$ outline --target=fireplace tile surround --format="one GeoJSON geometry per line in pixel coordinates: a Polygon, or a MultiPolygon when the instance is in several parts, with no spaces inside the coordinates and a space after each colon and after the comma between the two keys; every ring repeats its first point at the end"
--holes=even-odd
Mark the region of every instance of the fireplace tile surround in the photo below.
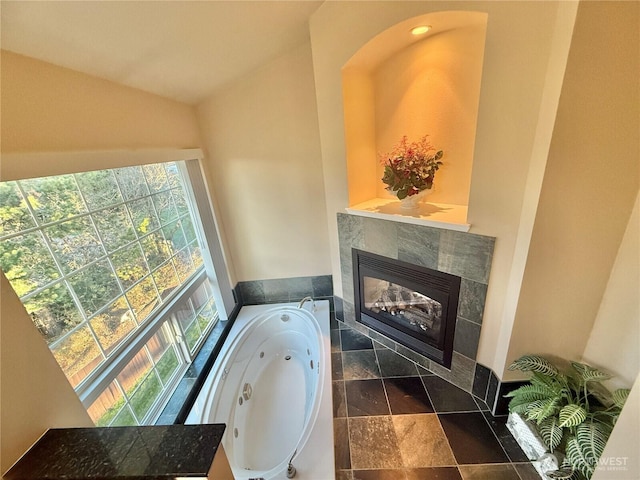
{"type": "Polygon", "coordinates": [[[336,316],[346,324],[468,392],[480,391],[484,385],[484,395],[477,395],[486,399],[487,386],[494,375],[486,375],[487,368],[477,364],[476,358],[493,253],[495,238],[463,232],[342,213],[337,214],[343,299],[336,298],[336,316]],[[462,277],[455,334],[453,359],[450,370],[356,322],[355,315],[352,262],[352,248],[358,249],[456,275],[462,277]]]}

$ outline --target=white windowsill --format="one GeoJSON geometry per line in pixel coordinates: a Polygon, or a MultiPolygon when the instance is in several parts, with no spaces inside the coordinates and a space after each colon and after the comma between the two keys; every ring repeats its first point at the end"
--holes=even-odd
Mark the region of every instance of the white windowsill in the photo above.
{"type": "Polygon", "coordinates": [[[345,209],[348,213],[362,216],[412,224],[468,232],[471,226],[467,221],[468,206],[464,205],[455,205],[435,203],[425,201],[414,211],[403,210],[399,200],[376,198],[345,209]]]}

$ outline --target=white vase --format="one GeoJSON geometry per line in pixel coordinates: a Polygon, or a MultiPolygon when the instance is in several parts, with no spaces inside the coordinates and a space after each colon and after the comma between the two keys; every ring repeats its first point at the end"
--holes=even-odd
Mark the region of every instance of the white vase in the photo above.
{"type": "Polygon", "coordinates": [[[400,200],[401,204],[401,210],[416,210],[419,206],[420,201],[424,198],[429,195],[433,192],[433,186],[432,188],[423,190],[418,193],[414,195],[408,196],[400,200]]]}

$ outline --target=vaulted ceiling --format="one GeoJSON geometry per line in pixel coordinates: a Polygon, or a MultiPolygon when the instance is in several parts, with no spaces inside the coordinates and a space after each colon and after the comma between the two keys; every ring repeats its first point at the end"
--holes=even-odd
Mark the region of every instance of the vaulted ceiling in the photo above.
{"type": "Polygon", "coordinates": [[[309,39],[308,18],[320,5],[322,1],[113,1],[3,1],[0,6],[1,24],[1,45],[4,49],[184,102],[195,104],[207,97],[215,89],[258,68],[270,60],[309,39]]]}

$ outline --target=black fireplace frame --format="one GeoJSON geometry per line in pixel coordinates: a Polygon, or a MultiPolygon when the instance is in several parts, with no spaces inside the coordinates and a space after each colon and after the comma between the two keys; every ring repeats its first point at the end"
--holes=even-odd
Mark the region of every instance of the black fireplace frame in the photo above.
{"type": "Polygon", "coordinates": [[[447,368],[451,366],[457,312],[461,279],[460,277],[436,270],[353,248],[352,252],[354,291],[354,301],[356,321],[424,356],[433,360],[447,368]],[[443,309],[440,342],[426,342],[390,324],[385,317],[365,308],[363,295],[363,280],[366,274],[391,282],[400,284],[440,302],[443,309]]]}

